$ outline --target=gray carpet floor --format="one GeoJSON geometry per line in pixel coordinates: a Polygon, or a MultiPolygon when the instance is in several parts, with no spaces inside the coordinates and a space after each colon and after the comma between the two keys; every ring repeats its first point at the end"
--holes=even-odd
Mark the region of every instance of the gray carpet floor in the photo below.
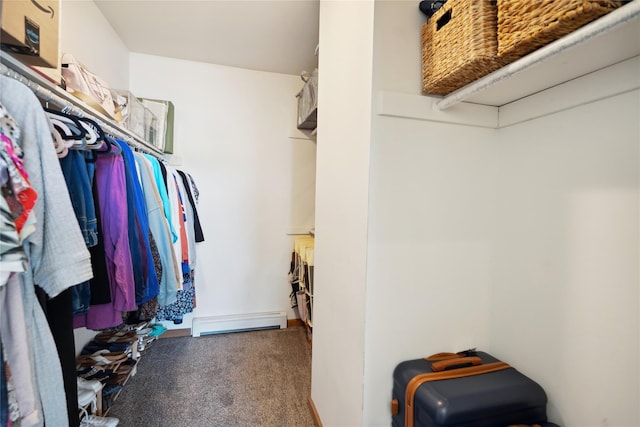
{"type": "Polygon", "coordinates": [[[308,405],[310,392],[311,352],[306,342],[306,332],[301,326],[278,330],[266,330],[202,336],[198,338],[186,337],[159,339],[146,350],[137,365],[137,374],[130,378],[109,411],[107,416],[120,418],[120,427],[258,427],[313,427],[314,423],[308,405]]]}

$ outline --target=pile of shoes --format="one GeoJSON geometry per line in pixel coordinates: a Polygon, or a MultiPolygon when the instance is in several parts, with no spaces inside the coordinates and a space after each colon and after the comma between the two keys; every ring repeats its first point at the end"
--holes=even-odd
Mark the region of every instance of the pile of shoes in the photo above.
{"type": "Polygon", "coordinates": [[[81,353],[76,359],[77,376],[83,380],[94,380],[100,382],[102,386],[102,408],[108,408],[115,394],[123,388],[124,384],[135,368],[137,361],[137,353],[136,349],[137,337],[135,331],[112,330],[99,332],[90,342],[86,344],[81,353]]]}
{"type": "Polygon", "coordinates": [[[119,419],[112,417],[103,417],[99,415],[101,413],[102,393],[103,384],[97,380],[88,380],[78,377],[77,381],[78,397],[78,405],[81,412],[81,427],[116,427],[119,423],[119,419]]]}
{"type": "MultiPolygon", "coordinates": [[[[76,359],[76,367],[79,384],[79,401],[81,392],[80,387],[80,381],[95,381],[99,383],[101,388],[101,400],[100,404],[105,411],[110,407],[119,391],[123,388],[128,378],[135,374],[136,364],[142,353],[145,350],[166,331],[165,327],[159,324],[149,324],[149,321],[133,325],[124,325],[118,328],[99,332],[90,342],[85,345],[80,354],[76,359]]],[[[83,396],[84,400],[88,399],[89,395],[83,396]]]]}
{"type": "Polygon", "coordinates": [[[141,352],[149,348],[150,345],[162,334],[166,331],[165,327],[159,324],[144,324],[137,327],[136,331],[138,338],[138,350],[141,352]]]}
{"type": "Polygon", "coordinates": [[[161,335],[166,331],[166,328],[160,324],[151,324],[147,322],[137,324],[124,326],[124,330],[136,333],[137,339],[137,348],[138,352],[142,352],[148,348],[161,335]]]}

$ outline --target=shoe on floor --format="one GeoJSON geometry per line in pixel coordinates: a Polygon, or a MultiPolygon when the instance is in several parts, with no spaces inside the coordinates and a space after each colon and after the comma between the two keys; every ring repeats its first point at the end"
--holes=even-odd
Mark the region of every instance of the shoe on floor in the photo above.
{"type": "Polygon", "coordinates": [[[90,404],[97,405],[96,397],[96,393],[92,390],[88,389],[78,389],[78,406],[82,408],[87,406],[90,404]]]}
{"type": "Polygon", "coordinates": [[[89,380],[79,377],[77,379],[77,385],[78,389],[90,390],[96,393],[102,388],[102,384],[100,381],[96,380],[89,380]]]}
{"type": "Polygon", "coordinates": [[[101,417],[93,415],[88,415],[81,420],[80,427],[114,427],[118,426],[119,422],[119,418],[109,417],[101,417]]]}

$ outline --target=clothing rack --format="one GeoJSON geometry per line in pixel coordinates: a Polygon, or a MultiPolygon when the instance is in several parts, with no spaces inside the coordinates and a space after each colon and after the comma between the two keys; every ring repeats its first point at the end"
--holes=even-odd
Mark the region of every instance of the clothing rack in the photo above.
{"type": "Polygon", "coordinates": [[[134,149],[150,154],[162,160],[162,151],[116,123],[109,118],[93,109],[45,78],[4,51],[0,51],[0,74],[18,80],[32,90],[37,97],[46,103],[52,104],[62,109],[63,112],[81,117],[87,117],[96,121],[106,133],[124,141],[134,149]]]}

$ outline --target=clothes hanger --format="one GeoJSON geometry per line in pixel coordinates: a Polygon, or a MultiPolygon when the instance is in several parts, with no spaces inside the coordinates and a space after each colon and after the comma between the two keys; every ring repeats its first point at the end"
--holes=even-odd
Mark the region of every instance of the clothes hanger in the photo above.
{"type": "Polygon", "coordinates": [[[87,146],[95,146],[98,138],[98,133],[88,124],[81,119],[83,118],[77,118],[80,122],[86,133],[86,137],[80,145],[84,148],[91,148],[87,146]]]}
{"type": "Polygon", "coordinates": [[[95,120],[85,117],[79,117],[78,119],[94,136],[95,134],[95,139],[91,143],[87,142],[87,144],[91,144],[94,146],[89,148],[94,148],[98,149],[102,146],[101,142],[106,141],[107,137],[102,128],[95,120]]]}
{"type": "MultiPolygon", "coordinates": [[[[52,114],[47,116],[49,120],[53,125],[56,133],[53,137],[58,139],[57,144],[63,143],[67,149],[86,149],[88,144],[94,144],[97,138],[97,134],[87,126],[81,126],[81,130],[75,126],[75,122],[69,120],[52,114]]],[[[59,157],[64,157],[66,152],[59,157]]]]}
{"type": "Polygon", "coordinates": [[[71,138],[81,142],[73,144],[77,148],[85,149],[84,148],[100,150],[105,144],[100,143],[106,141],[106,135],[100,125],[95,120],[85,117],[80,117],[69,114],[63,111],[57,111],[44,107],[46,112],[54,116],[61,121],[65,121],[68,123],[73,123],[74,127],[78,128],[83,135],[80,137],[71,138]]]}
{"type": "Polygon", "coordinates": [[[119,155],[122,153],[122,149],[118,146],[117,145],[112,143],[109,137],[107,137],[103,142],[103,144],[101,148],[96,150],[96,153],[100,154],[119,155]]]}
{"type": "Polygon", "coordinates": [[[54,142],[54,146],[58,158],[64,158],[68,153],[68,148],[64,140],[56,128],[52,129],[52,135],[54,142]]]}
{"type": "Polygon", "coordinates": [[[52,116],[47,116],[49,121],[58,132],[60,136],[64,136],[64,138],[73,139],[78,139],[76,134],[67,126],[67,124],[62,121],[57,119],[52,116]]]}
{"type": "Polygon", "coordinates": [[[80,122],[77,117],[67,114],[63,112],[51,109],[46,106],[43,108],[47,115],[50,119],[54,119],[60,122],[64,122],[72,125],[82,133],[81,135],[69,136],[69,139],[79,140],[86,137],[85,133],[86,133],[85,129],[80,122]]]}
{"type": "MultiPolygon", "coordinates": [[[[55,151],[58,158],[65,157],[68,153],[68,148],[66,143],[60,132],[62,132],[65,136],[69,135],[69,136],[73,135],[72,131],[66,124],[59,120],[54,117],[50,116],[47,111],[46,117],[49,121],[51,125],[51,134],[53,141],[55,151]]],[[[43,108],[48,111],[49,100],[47,99],[43,108]]]]}

